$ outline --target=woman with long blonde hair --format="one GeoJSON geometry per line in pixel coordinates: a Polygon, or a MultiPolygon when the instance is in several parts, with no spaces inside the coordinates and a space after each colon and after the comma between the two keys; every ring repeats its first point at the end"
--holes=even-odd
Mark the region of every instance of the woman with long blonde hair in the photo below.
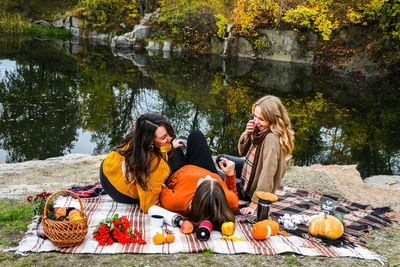
{"type": "Polygon", "coordinates": [[[257,208],[258,202],[258,198],[255,193],[258,191],[272,192],[273,193],[280,187],[282,179],[286,171],[286,157],[292,153],[294,146],[294,133],[291,127],[290,120],[286,110],[278,97],[267,95],[257,100],[252,107],[253,119],[249,120],[244,131],[241,136],[238,143],[239,154],[246,157],[241,159],[226,155],[217,156],[217,163],[221,156],[235,162],[237,175],[240,177],[240,181],[237,185],[240,199],[251,200],[249,206],[240,210],[242,214],[254,213],[257,208]]]}

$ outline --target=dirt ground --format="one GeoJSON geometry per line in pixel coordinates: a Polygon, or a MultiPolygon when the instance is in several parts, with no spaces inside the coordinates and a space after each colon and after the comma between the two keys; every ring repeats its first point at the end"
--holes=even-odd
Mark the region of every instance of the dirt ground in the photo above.
{"type": "MultiPolygon", "coordinates": [[[[356,265],[379,266],[380,262],[349,258],[339,258],[309,257],[291,254],[287,254],[271,256],[247,255],[228,255],[199,253],[195,254],[157,255],[73,255],[58,253],[32,253],[25,257],[9,252],[0,252],[0,262],[13,266],[39,265],[64,266],[78,261],[82,266],[113,265],[117,262],[118,266],[161,265],[176,265],[201,266],[205,265],[240,266],[272,264],[277,265],[285,265],[292,264],[312,266],[331,265],[343,266],[348,265],[356,265]]],[[[12,199],[23,201],[30,195],[45,191],[52,192],[63,189],[67,189],[73,185],[85,185],[92,184],[98,181],[99,166],[105,155],[93,156],[79,154],[75,154],[62,157],[49,159],[44,161],[30,161],[21,163],[9,164],[0,163],[0,200],[5,201],[12,199]]],[[[397,221],[400,213],[400,191],[371,187],[364,184],[355,165],[345,166],[334,165],[328,166],[315,165],[307,167],[289,167],[282,184],[315,192],[341,196],[350,200],[365,204],[369,204],[375,207],[390,206],[395,210],[392,214],[397,221]]],[[[400,226],[396,220],[392,227],[374,231],[372,238],[368,238],[366,246],[377,253],[388,259],[388,266],[393,266],[400,263],[400,226]]],[[[0,251],[7,248],[0,244],[0,251]]],[[[19,233],[21,239],[24,233],[19,233]]]]}

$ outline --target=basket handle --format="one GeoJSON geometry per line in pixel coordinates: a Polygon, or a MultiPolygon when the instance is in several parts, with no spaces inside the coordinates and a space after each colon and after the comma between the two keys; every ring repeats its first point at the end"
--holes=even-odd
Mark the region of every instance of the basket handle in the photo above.
{"type": "Polygon", "coordinates": [[[47,198],[44,208],[43,219],[47,218],[47,208],[48,204],[52,198],[56,195],[60,193],[67,193],[72,195],[78,199],[80,204],[81,209],[81,213],[83,213],[83,205],[81,200],[79,196],[75,193],[71,191],[67,190],[61,190],[54,193],[47,198]]]}

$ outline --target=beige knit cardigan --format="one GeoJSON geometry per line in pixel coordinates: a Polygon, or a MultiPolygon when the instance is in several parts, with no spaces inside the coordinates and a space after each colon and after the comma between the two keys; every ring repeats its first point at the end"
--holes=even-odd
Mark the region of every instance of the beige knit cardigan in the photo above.
{"type": "MultiPolygon", "coordinates": [[[[272,133],[268,133],[261,144],[259,160],[256,168],[254,179],[249,191],[253,203],[258,203],[258,198],[254,192],[261,191],[270,192],[274,193],[280,187],[282,179],[286,171],[286,167],[285,156],[279,142],[279,135],[272,133]]],[[[248,152],[251,145],[250,134],[245,139],[245,131],[241,136],[238,143],[238,147],[240,155],[245,156],[248,152]]]]}

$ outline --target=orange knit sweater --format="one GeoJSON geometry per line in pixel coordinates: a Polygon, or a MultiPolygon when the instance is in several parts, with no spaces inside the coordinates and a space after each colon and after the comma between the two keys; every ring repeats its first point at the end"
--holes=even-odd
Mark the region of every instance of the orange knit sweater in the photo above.
{"type": "MultiPolygon", "coordinates": [[[[160,206],[159,197],[162,187],[162,185],[168,177],[170,173],[170,169],[167,162],[168,158],[168,153],[171,149],[171,145],[159,148],[166,160],[161,159],[157,169],[150,173],[150,178],[148,182],[148,189],[146,192],[139,184],[133,183],[126,183],[127,181],[122,169],[122,164],[125,158],[115,151],[108,154],[103,163],[103,173],[114,187],[121,193],[130,197],[140,200],[140,206],[143,212],[147,213],[150,206],[155,205],[160,206]]],[[[151,158],[151,171],[155,167],[158,161],[156,155],[152,153],[151,158]]]]}
{"type": "Polygon", "coordinates": [[[236,186],[236,175],[226,177],[224,182],[220,177],[220,176],[205,169],[194,165],[186,165],[174,173],[170,178],[166,187],[163,187],[160,196],[161,205],[168,210],[179,213],[180,214],[187,215],[189,205],[197,188],[197,183],[199,179],[203,178],[207,175],[209,175],[220,183],[225,192],[229,205],[234,213],[238,207],[238,196],[236,186]]]}

